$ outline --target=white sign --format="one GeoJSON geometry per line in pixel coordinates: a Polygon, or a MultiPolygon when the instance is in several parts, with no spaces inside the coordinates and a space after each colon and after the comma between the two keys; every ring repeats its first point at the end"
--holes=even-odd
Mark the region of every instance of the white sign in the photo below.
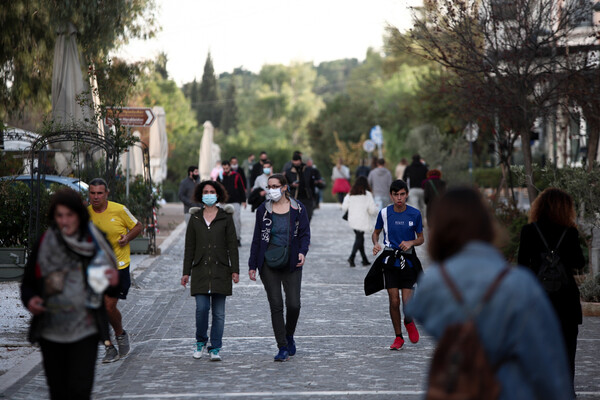
{"type": "Polygon", "coordinates": [[[383,143],[383,133],[381,128],[378,124],[371,129],[370,133],[370,137],[373,142],[377,145],[382,145],[383,143]]]}
{"type": "Polygon", "coordinates": [[[368,139],[363,142],[363,149],[368,153],[370,153],[374,151],[376,147],[376,146],[375,142],[369,139],[368,139]]]}
{"type": "Polygon", "coordinates": [[[479,127],[477,123],[475,123],[469,122],[466,126],[464,130],[465,139],[469,142],[474,142],[476,141],[478,137],[479,127]]]}

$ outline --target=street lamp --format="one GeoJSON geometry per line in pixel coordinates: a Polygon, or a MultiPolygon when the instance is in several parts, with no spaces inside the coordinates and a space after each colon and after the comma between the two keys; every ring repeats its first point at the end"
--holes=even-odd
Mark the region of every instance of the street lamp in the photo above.
{"type": "Polygon", "coordinates": [[[468,122],[464,130],[464,134],[465,138],[469,143],[470,150],[469,169],[470,179],[472,185],[473,183],[473,144],[476,140],[478,136],[479,130],[479,125],[475,122],[468,122]]]}

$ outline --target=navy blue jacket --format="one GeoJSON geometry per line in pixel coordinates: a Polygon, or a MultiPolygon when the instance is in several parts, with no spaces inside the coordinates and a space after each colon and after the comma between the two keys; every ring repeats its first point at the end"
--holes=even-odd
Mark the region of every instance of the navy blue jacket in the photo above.
{"type": "MultiPolygon", "coordinates": [[[[303,204],[292,198],[290,200],[290,235],[289,239],[290,247],[289,253],[290,257],[289,265],[290,271],[295,271],[302,268],[296,266],[300,252],[306,257],[309,248],[310,240],[310,226],[306,210],[303,204]]],[[[272,224],[272,201],[268,200],[259,206],[256,212],[256,220],[248,264],[250,270],[260,270],[264,262],[264,255],[270,240],[270,235],[272,224]]]]}

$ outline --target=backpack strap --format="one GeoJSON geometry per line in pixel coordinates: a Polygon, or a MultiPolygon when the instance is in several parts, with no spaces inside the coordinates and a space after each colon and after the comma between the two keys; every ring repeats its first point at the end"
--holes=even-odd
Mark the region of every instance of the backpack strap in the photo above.
{"type": "MultiPolygon", "coordinates": [[[[542,233],[542,232],[537,223],[537,222],[532,223],[535,227],[543,243],[549,252],[554,252],[550,248],[545,238],[542,233]]],[[[555,248],[555,250],[557,250],[561,243],[568,229],[569,228],[565,228],[555,248]]]]}
{"type": "MultiPolygon", "coordinates": [[[[470,316],[474,317],[479,314],[484,305],[490,300],[502,280],[512,268],[511,265],[507,264],[490,285],[473,311],[469,312],[465,309],[470,316]]],[[[464,307],[464,299],[455,283],[450,277],[443,263],[440,266],[441,275],[449,288],[452,294],[459,304],[464,307]]]]}

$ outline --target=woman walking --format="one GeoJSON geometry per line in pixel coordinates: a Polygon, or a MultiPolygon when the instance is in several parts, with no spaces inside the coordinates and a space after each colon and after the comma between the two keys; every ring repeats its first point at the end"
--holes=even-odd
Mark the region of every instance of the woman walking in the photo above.
{"type": "Polygon", "coordinates": [[[348,167],[344,165],[342,158],[339,158],[337,163],[334,167],[332,171],[332,177],[331,177],[333,184],[332,189],[332,193],[337,196],[338,203],[342,203],[345,196],[351,190],[350,181],[350,171],[348,167]]]}
{"type": "Polygon", "coordinates": [[[227,199],[225,189],[216,181],[205,181],[197,185],[195,191],[195,200],[202,203],[202,207],[191,207],[190,212],[191,216],[186,232],[182,284],[185,288],[190,281],[190,294],[196,298],[196,345],[192,357],[199,360],[207,349],[211,361],[221,361],[220,349],[221,350],[225,319],[225,306],[226,296],[232,295],[232,282],[239,283],[239,262],[237,237],[232,215],[233,207],[225,206],[225,210],[216,204],[224,204],[227,199]],[[209,340],[208,334],[209,311],[212,311],[212,323],[210,331],[210,346],[206,347],[209,340]]]}
{"type": "MultiPolygon", "coordinates": [[[[470,317],[474,319],[481,344],[489,364],[494,367],[496,377],[500,387],[499,400],[572,399],[566,356],[557,320],[547,297],[537,281],[529,272],[517,267],[508,266],[502,254],[494,247],[495,235],[494,221],[491,213],[476,190],[468,188],[457,188],[450,190],[441,197],[433,213],[429,239],[429,253],[433,262],[425,274],[419,279],[417,291],[407,306],[407,312],[420,322],[436,341],[440,340],[448,326],[464,322],[470,317]],[[490,298],[484,299],[484,295],[497,283],[490,298]]],[[[451,391],[453,386],[451,381],[445,386],[451,391]]]]}
{"type": "Polygon", "coordinates": [[[364,247],[364,236],[365,232],[372,232],[374,225],[374,218],[377,216],[378,210],[371,193],[367,178],[363,176],[357,178],[355,183],[351,189],[350,194],[344,198],[342,205],[342,212],[348,212],[348,222],[355,234],[355,238],[350,257],[348,260],[350,267],[355,267],[354,259],[357,251],[361,254],[363,266],[371,265],[367,258],[364,247]]]}
{"type": "Polygon", "coordinates": [[[89,399],[91,395],[99,340],[109,340],[108,321],[104,300],[105,290],[115,290],[118,282],[117,262],[111,247],[100,232],[89,220],[89,214],[79,194],[71,189],[65,188],[57,191],[52,197],[49,210],[50,227],[43,235],[26,265],[21,290],[22,302],[33,315],[29,336],[31,342],[40,344],[46,378],[52,399],[89,399]]]}
{"type": "Polygon", "coordinates": [[[575,221],[576,215],[571,196],[562,190],[555,188],[548,188],[541,193],[532,204],[529,216],[529,224],[522,227],[518,257],[518,263],[529,268],[539,277],[543,254],[555,249],[563,268],[564,283],[556,287],[547,287],[547,293],[559,319],[568,356],[572,384],[574,378],[576,349],[577,345],[578,327],[582,322],[582,314],[579,291],[573,275],[576,269],[582,269],[585,263],[583,254],[579,241],[579,236],[575,221]]]}
{"type": "Polygon", "coordinates": [[[256,281],[256,272],[259,271],[261,280],[265,289],[270,307],[272,326],[279,351],[273,361],[286,361],[297,352],[294,335],[301,307],[300,300],[302,270],[310,242],[310,228],[307,212],[303,204],[289,196],[287,180],[284,175],[276,174],[268,178],[267,199],[256,211],[256,219],[249,261],[249,278],[256,281]],[[282,286],[285,293],[285,302],[286,314],[284,319],[284,303],[282,293],[282,286]]]}

